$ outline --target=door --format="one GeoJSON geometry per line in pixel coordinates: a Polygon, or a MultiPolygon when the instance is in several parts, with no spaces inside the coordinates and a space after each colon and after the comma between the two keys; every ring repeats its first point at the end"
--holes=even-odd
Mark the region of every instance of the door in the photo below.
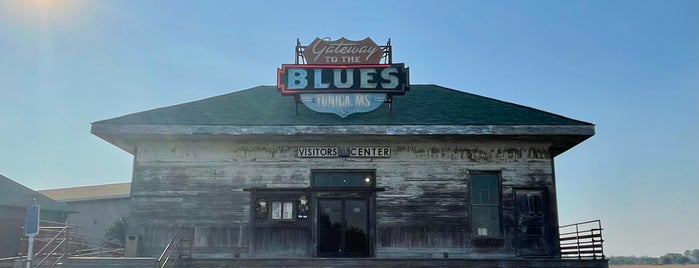
{"type": "Polygon", "coordinates": [[[336,198],[332,199],[318,199],[318,256],[323,257],[369,257],[369,247],[368,224],[369,218],[367,198],[357,199],[345,199],[336,198]]]}
{"type": "Polygon", "coordinates": [[[516,203],[517,227],[517,243],[520,254],[525,255],[545,255],[548,251],[546,220],[546,206],[545,191],[542,189],[515,189],[516,203]]]}

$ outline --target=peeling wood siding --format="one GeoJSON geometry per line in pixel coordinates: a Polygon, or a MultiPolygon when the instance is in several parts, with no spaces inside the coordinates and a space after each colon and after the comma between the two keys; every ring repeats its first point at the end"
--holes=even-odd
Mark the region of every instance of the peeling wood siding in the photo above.
{"type": "Polygon", "coordinates": [[[280,240],[289,249],[278,256],[308,256],[306,249],[312,248],[312,231],[296,226],[250,237],[251,193],[243,188],[310,188],[310,174],[312,169],[376,169],[376,186],[386,191],[376,193],[376,232],[375,255],[387,257],[407,256],[412,249],[431,254],[450,251],[454,253],[485,252],[510,254],[515,252],[515,224],[513,189],[517,187],[544,187],[549,195],[549,231],[557,232],[557,219],[550,144],[540,142],[426,138],[395,138],[359,136],[340,140],[324,138],[284,140],[275,139],[255,141],[183,141],[177,140],[148,142],[138,146],[133,173],[131,210],[132,224],[130,231],[141,235],[144,252],[155,252],[164,245],[168,232],[175,226],[197,227],[194,237],[204,232],[219,232],[196,243],[199,248],[241,248],[245,251],[259,251],[280,240]],[[476,248],[470,236],[468,181],[469,171],[500,171],[502,175],[501,203],[503,239],[491,248],[476,248]],[[297,147],[334,146],[345,148],[355,146],[391,148],[391,158],[297,158],[297,147]],[[247,248],[252,244],[256,245],[254,250],[247,248]]]}
{"type": "Polygon", "coordinates": [[[293,227],[289,228],[258,228],[257,232],[255,232],[255,257],[306,257],[311,255],[306,252],[309,246],[310,240],[309,230],[305,228],[293,227]]]}

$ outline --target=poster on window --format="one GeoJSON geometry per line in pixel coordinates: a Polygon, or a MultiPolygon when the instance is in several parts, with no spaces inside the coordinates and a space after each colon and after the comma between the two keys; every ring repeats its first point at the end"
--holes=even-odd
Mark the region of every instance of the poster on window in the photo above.
{"type": "Polygon", "coordinates": [[[282,217],[282,203],[280,202],[273,202],[272,205],[272,219],[281,219],[282,217]]]}
{"type": "Polygon", "coordinates": [[[283,213],[282,218],[285,219],[292,219],[293,215],[293,203],[291,202],[284,202],[283,205],[283,213]]]}

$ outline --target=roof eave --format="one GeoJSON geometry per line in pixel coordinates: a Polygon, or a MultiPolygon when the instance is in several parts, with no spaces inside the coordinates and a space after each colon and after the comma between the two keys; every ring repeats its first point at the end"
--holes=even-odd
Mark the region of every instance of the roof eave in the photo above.
{"type": "Polygon", "coordinates": [[[249,135],[277,135],[284,136],[307,135],[394,135],[398,136],[409,135],[571,135],[592,137],[595,133],[594,126],[590,124],[572,125],[325,125],[261,126],[202,125],[144,125],[132,124],[128,125],[118,124],[93,124],[91,132],[96,135],[127,151],[133,150],[126,144],[120,144],[118,137],[122,135],[249,135]]]}
{"type": "Polygon", "coordinates": [[[112,199],[126,199],[130,198],[130,194],[126,194],[128,195],[124,195],[104,196],[90,197],[78,198],[74,198],[62,199],[59,201],[66,203],[78,202],[91,201],[114,200],[112,199]]]}
{"type": "Polygon", "coordinates": [[[111,124],[92,124],[92,133],[122,149],[135,155],[135,140],[147,137],[153,138],[158,136],[203,137],[211,135],[222,137],[280,136],[297,137],[303,136],[342,135],[357,135],[406,136],[466,136],[481,137],[487,136],[496,137],[527,137],[538,140],[551,142],[551,150],[554,157],[572,148],[595,134],[595,126],[591,124],[569,125],[349,125],[327,126],[254,126],[206,125],[133,125],[111,124]]]}
{"type": "Polygon", "coordinates": [[[99,127],[100,125],[93,124],[91,128],[91,133],[96,136],[135,156],[136,151],[134,145],[126,141],[119,136],[126,134],[126,133],[119,134],[118,131],[100,131],[101,127],[99,127]]]}

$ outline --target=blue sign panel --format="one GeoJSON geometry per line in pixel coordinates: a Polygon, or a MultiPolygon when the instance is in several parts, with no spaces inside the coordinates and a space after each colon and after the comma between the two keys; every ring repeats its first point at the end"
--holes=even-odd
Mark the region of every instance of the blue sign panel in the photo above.
{"type": "Polygon", "coordinates": [[[348,66],[334,65],[295,65],[283,64],[277,73],[277,86],[280,90],[282,94],[296,94],[341,93],[388,93],[396,95],[403,95],[409,88],[409,70],[402,64],[346,65],[348,66]]]}
{"type": "Polygon", "coordinates": [[[39,233],[39,219],[40,215],[39,213],[40,209],[39,205],[32,205],[27,208],[27,214],[25,220],[25,235],[28,236],[33,236],[39,233]]]}
{"type": "Polygon", "coordinates": [[[300,100],[305,106],[314,111],[324,113],[333,113],[343,118],[347,117],[351,114],[356,113],[370,112],[378,108],[386,99],[386,93],[326,93],[324,94],[300,94],[300,100]]]}

